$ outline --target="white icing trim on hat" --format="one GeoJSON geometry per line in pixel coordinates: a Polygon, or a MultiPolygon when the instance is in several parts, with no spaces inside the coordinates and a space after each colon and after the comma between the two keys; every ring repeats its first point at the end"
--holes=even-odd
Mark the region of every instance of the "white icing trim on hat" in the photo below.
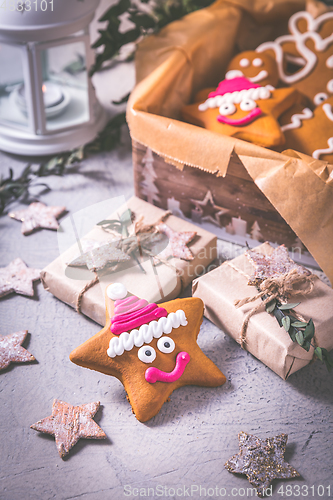
{"type": "Polygon", "coordinates": [[[125,298],[128,292],[127,293],[127,288],[121,283],[113,283],[108,286],[106,292],[108,297],[112,300],[117,300],[125,298]]]}
{"type": "Polygon", "coordinates": [[[178,310],[175,312],[169,313],[167,317],[158,318],[158,321],[152,321],[148,324],[140,326],[139,330],[135,329],[130,332],[124,332],[120,335],[111,338],[107,351],[107,355],[112,358],[122,355],[126,349],[126,351],[130,351],[134,346],[141,347],[144,343],[148,344],[155,338],[159,338],[164,334],[171,334],[172,329],[188,325],[184,310],[178,310]]]}
{"type": "Polygon", "coordinates": [[[225,103],[229,103],[238,104],[247,99],[251,99],[255,101],[262,99],[267,99],[271,97],[271,87],[265,86],[264,87],[260,87],[225,93],[224,95],[218,95],[214,97],[209,98],[203,103],[198,106],[199,111],[204,111],[210,108],[215,108],[220,106],[225,103]]]}

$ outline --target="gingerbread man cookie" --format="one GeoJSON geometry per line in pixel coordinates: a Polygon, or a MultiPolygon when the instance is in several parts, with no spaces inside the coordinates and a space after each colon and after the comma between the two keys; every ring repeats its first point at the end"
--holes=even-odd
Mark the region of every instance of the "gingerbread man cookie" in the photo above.
{"type": "Polygon", "coordinates": [[[305,108],[299,113],[292,115],[290,121],[286,123],[282,123],[281,127],[285,135],[286,139],[285,149],[290,148],[309,155],[316,159],[324,160],[333,163],[333,95],[323,103],[315,108],[313,112],[309,108],[305,108]]]}
{"type": "Polygon", "coordinates": [[[279,77],[283,85],[291,85],[309,97],[315,106],[322,102],[333,93],[333,12],[327,12],[314,19],[309,12],[301,11],[291,16],[288,25],[290,34],[281,36],[274,41],[262,43],[256,50],[261,56],[263,53],[274,54],[278,68],[279,77]],[[294,71],[290,73],[288,62],[294,63],[294,71]]]}
{"type": "Polygon", "coordinates": [[[200,101],[182,108],[182,116],[187,121],[212,131],[246,140],[267,147],[283,144],[285,140],[277,120],[279,116],[297,101],[297,91],[291,88],[275,89],[270,86],[261,86],[250,81],[246,77],[241,76],[235,78],[223,80],[214,91],[201,91],[196,98],[200,101]]]}
{"type": "Polygon", "coordinates": [[[225,384],[225,377],[215,364],[204,355],[196,342],[203,316],[203,302],[196,298],[177,299],[160,305],[152,304],[127,293],[126,288],[120,282],[107,286],[106,293],[107,318],[105,327],[93,337],[77,348],[71,353],[70,358],[74,363],[118,378],[123,384],[134,413],[139,421],[145,422],[156,415],[174,390],[182,386],[193,385],[216,387],[225,384]]]}

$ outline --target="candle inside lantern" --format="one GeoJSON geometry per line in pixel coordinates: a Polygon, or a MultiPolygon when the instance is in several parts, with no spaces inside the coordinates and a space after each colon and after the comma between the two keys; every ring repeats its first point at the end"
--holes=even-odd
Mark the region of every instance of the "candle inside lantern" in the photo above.
{"type": "Polygon", "coordinates": [[[43,99],[45,108],[47,108],[58,105],[59,104],[64,100],[64,95],[62,91],[60,86],[48,81],[49,82],[44,82],[42,86],[43,95],[43,99]]]}

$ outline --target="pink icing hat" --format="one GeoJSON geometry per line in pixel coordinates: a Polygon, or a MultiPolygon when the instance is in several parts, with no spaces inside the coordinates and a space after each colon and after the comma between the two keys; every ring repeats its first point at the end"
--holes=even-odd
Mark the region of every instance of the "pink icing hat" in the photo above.
{"type": "Polygon", "coordinates": [[[222,80],[219,84],[216,90],[210,93],[208,97],[211,98],[217,96],[222,96],[227,93],[232,93],[236,91],[246,90],[260,87],[260,85],[253,83],[245,77],[241,76],[235,78],[222,80]]]}
{"type": "Polygon", "coordinates": [[[164,308],[160,307],[153,303],[149,304],[147,300],[138,298],[138,297],[132,295],[127,298],[127,290],[125,286],[119,283],[115,283],[107,287],[107,294],[110,299],[114,300],[114,316],[112,317],[111,332],[115,335],[119,335],[124,332],[127,332],[133,329],[137,329],[141,326],[159,318],[168,316],[167,312],[164,308]]]}

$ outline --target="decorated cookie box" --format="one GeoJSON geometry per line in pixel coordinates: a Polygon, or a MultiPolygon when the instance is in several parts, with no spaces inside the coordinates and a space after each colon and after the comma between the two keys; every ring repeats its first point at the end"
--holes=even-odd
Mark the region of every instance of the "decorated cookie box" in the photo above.
{"type": "Polygon", "coordinates": [[[333,93],[333,10],[323,3],[279,0],[272,1],[220,0],[205,9],[192,13],[142,41],[136,55],[137,84],[130,98],[127,111],[127,119],[132,137],[135,189],[137,196],[213,232],[222,239],[252,246],[264,241],[286,245],[295,255],[309,252],[332,281],[333,277],[333,263],[330,253],[333,241],[333,161],[329,152],[331,139],[325,137],[326,148],[316,140],[323,133],[317,126],[304,137],[289,138],[317,115],[316,104],[328,121],[333,115],[330,100],[333,93]],[[217,101],[224,95],[232,96],[235,92],[250,92],[241,120],[236,125],[229,108],[240,105],[238,100],[217,101]],[[268,73],[267,54],[275,65],[275,77],[256,84],[256,75],[268,73]],[[292,83],[300,71],[309,76],[316,70],[315,82],[292,83]],[[243,123],[243,115],[261,113],[251,124],[243,123]],[[316,93],[313,99],[300,93],[312,85],[316,93]],[[291,58],[285,63],[281,49],[286,43],[291,58]],[[303,153],[300,148],[311,143],[314,155],[303,153]],[[225,133],[218,133],[214,127],[223,123],[225,133]],[[324,92],[318,91],[316,85],[322,80],[324,92]],[[254,111],[251,107],[252,100],[260,103],[254,111]],[[259,91],[264,93],[258,102],[256,95],[259,91]],[[201,111],[206,112],[207,118],[202,118],[201,111]]]}

